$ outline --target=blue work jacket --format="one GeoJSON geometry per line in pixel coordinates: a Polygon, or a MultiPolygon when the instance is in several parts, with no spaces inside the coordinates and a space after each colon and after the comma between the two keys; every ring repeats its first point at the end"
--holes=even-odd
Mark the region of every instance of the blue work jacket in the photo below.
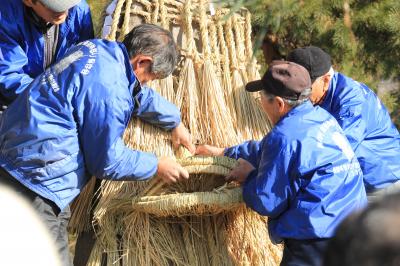
{"type": "Polygon", "coordinates": [[[367,192],[372,192],[386,187],[400,180],[400,137],[398,131],[392,122],[389,113],[374,92],[365,85],[354,80],[340,73],[336,72],[333,76],[326,96],[320,106],[326,110],[338,121],[356,154],[363,172],[364,181],[367,192]]]}
{"type": "Polygon", "coordinates": [[[362,208],[366,203],[366,195],[359,164],[343,132],[334,118],[320,107],[315,107],[308,101],[289,111],[261,141],[250,141],[225,149],[225,155],[236,159],[242,158],[253,164],[257,168],[250,173],[243,186],[243,197],[247,205],[258,213],[269,217],[269,231],[274,242],[279,242],[285,239],[307,239],[328,238],[332,237],[337,226],[349,213],[356,209],[362,208]]]}
{"type": "MultiPolygon", "coordinates": [[[[43,73],[45,69],[44,57],[44,34],[29,18],[27,14],[28,8],[23,4],[22,0],[2,0],[0,6],[0,101],[4,104],[9,104],[22,92],[27,88],[34,78],[43,73]]],[[[83,0],[78,4],[70,9],[65,22],[59,26],[58,45],[56,48],[55,61],[63,57],[69,47],[82,41],[94,38],[92,21],[88,4],[83,0]]]]}
{"type": "Polygon", "coordinates": [[[78,194],[91,176],[113,180],[146,180],[156,173],[158,161],[154,154],[130,149],[124,143],[122,137],[130,118],[134,116],[167,130],[175,128],[180,122],[180,112],[176,107],[150,88],[140,87],[129,61],[129,56],[123,44],[104,40],[88,40],[70,49],[66,56],[53,65],[34,80],[31,84],[6,110],[0,123],[0,165],[21,183],[38,194],[56,203],[62,211],[78,194]]]}

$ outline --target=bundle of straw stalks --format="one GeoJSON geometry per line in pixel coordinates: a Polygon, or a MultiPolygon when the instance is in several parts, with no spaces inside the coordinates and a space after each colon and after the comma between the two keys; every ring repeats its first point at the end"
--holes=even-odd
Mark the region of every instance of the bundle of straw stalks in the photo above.
{"type": "MultiPolygon", "coordinates": [[[[103,181],[99,193],[99,200],[94,212],[93,222],[97,225],[97,241],[88,265],[100,265],[102,254],[107,254],[107,266],[119,262],[123,265],[278,265],[281,259],[282,248],[270,243],[265,219],[244,206],[240,187],[227,185],[223,177],[232,167],[231,163],[212,158],[189,159],[184,155],[175,155],[171,145],[170,134],[138,120],[132,120],[125,133],[125,142],[130,148],[151,152],[157,155],[174,157],[192,172],[190,179],[168,186],[161,183],[156,177],[146,182],[121,182],[103,181]]],[[[107,39],[120,41],[134,25],[144,22],[158,24],[172,32],[180,48],[182,59],[176,72],[167,79],[151,84],[153,88],[180,108],[183,122],[197,141],[225,147],[237,144],[248,139],[259,139],[269,131],[269,123],[252,94],[244,93],[244,84],[250,80],[259,77],[257,65],[252,52],[250,14],[245,8],[233,14],[225,7],[210,8],[210,2],[203,0],[118,0],[113,15],[113,23],[107,39]]],[[[89,213],[87,204],[93,196],[89,186],[88,191],[76,205],[76,217],[70,225],[75,231],[85,230],[79,224],[79,217],[89,213]]]]}

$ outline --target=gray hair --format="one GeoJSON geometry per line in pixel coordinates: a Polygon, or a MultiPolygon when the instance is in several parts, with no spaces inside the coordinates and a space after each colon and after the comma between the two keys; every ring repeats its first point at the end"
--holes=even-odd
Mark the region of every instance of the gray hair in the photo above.
{"type": "Polygon", "coordinates": [[[157,78],[164,78],[172,73],[177,63],[178,57],[176,45],[170,32],[154,24],[141,24],[132,29],[124,38],[123,43],[127,49],[130,59],[140,54],[152,57],[153,60],[151,68],[149,71],[157,76],[157,78]]]}
{"type": "Polygon", "coordinates": [[[309,100],[309,98],[311,95],[312,89],[310,88],[308,89],[306,89],[302,92],[300,94],[298,98],[298,100],[292,100],[283,98],[285,102],[287,102],[289,106],[293,108],[309,100]]]}
{"type": "MultiPolygon", "coordinates": [[[[298,100],[293,100],[287,99],[281,96],[278,97],[280,97],[292,108],[296,107],[309,100],[309,98],[311,95],[312,90],[312,89],[310,88],[306,89],[298,95],[298,100]]],[[[270,100],[272,100],[277,96],[269,93],[263,90],[263,91],[268,98],[270,100]]]]}

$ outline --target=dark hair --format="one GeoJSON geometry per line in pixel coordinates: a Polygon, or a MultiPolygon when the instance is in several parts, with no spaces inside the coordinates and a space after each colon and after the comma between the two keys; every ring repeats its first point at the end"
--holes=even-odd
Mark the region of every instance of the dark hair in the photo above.
{"type": "Polygon", "coordinates": [[[371,203],[364,211],[354,214],[344,220],[337,230],[336,234],[330,242],[327,248],[324,261],[324,266],[347,266],[354,265],[377,266],[383,265],[388,266],[400,265],[400,193],[389,195],[376,202],[371,203]]]}
{"type": "Polygon", "coordinates": [[[171,74],[176,66],[178,57],[176,47],[176,45],[170,32],[156,25],[150,24],[142,24],[133,28],[125,37],[122,43],[126,46],[130,59],[140,54],[150,56],[153,58],[153,63],[150,72],[155,74],[159,78],[164,78],[171,74]]]}

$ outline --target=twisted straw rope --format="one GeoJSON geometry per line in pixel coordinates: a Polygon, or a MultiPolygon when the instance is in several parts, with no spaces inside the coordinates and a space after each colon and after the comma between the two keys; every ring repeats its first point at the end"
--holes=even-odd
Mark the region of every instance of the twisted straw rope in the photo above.
{"type": "Polygon", "coordinates": [[[127,0],[125,9],[126,8],[124,16],[124,21],[122,26],[121,33],[119,37],[119,40],[122,41],[124,36],[128,33],[128,31],[131,14],[130,10],[132,5],[132,0],[127,0]]]}
{"type": "Polygon", "coordinates": [[[134,9],[130,11],[130,14],[137,15],[143,17],[144,17],[145,22],[148,23],[151,21],[151,14],[149,12],[135,9],[134,9]]]}
{"type": "MultiPolygon", "coordinates": [[[[221,194],[216,194],[216,191],[208,192],[178,193],[174,194],[154,196],[154,194],[158,193],[164,184],[162,180],[154,178],[146,191],[140,196],[136,197],[132,200],[134,209],[138,211],[151,213],[160,216],[173,215],[177,216],[184,215],[198,215],[205,212],[210,213],[231,209],[241,202],[241,194],[235,191],[228,190],[221,194]]],[[[214,157],[206,156],[190,156],[177,161],[191,174],[209,174],[226,176],[236,165],[236,160],[226,157],[218,156],[214,157]]]]}
{"type": "Polygon", "coordinates": [[[212,23],[211,22],[209,31],[210,33],[210,41],[211,45],[212,55],[213,62],[217,69],[217,72],[220,77],[221,73],[221,56],[219,50],[218,44],[218,40],[217,29],[214,23],[212,23]]]}
{"type": "Polygon", "coordinates": [[[232,29],[232,18],[228,18],[225,24],[226,41],[230,57],[231,69],[232,70],[238,69],[238,62],[235,44],[234,37],[232,29]]]}
{"type": "Polygon", "coordinates": [[[237,160],[228,157],[222,156],[190,156],[192,157],[188,157],[181,159],[179,159],[178,162],[179,163],[184,167],[192,165],[219,165],[230,169],[230,170],[234,168],[236,164],[237,160]]]}
{"type": "Polygon", "coordinates": [[[247,58],[245,55],[245,40],[243,36],[244,34],[243,22],[240,21],[240,19],[239,15],[235,14],[232,17],[232,21],[234,33],[235,41],[235,47],[237,47],[238,66],[241,72],[240,72],[242,76],[244,83],[248,83],[248,77],[246,71],[246,63],[247,58]]]}
{"type": "Polygon", "coordinates": [[[173,6],[177,8],[177,9],[181,9],[182,8],[184,4],[181,2],[174,0],[164,0],[165,3],[173,6]]]}
{"type": "MultiPolygon", "coordinates": [[[[236,160],[227,157],[215,156],[217,157],[194,156],[186,156],[191,153],[188,152],[180,158],[183,158],[177,161],[191,174],[199,174],[203,173],[208,174],[222,175],[225,176],[233,169],[236,164],[236,160]],[[212,167],[216,165],[218,167],[212,167]]],[[[165,182],[155,176],[150,182],[147,188],[143,191],[141,195],[152,196],[158,193],[165,184],[165,182]]]]}
{"type": "Polygon", "coordinates": [[[245,12],[245,43],[247,58],[249,62],[253,60],[253,51],[251,37],[252,32],[251,25],[251,15],[249,11],[247,10],[243,12],[245,12]]]}
{"type": "Polygon", "coordinates": [[[160,12],[160,17],[161,25],[163,28],[168,29],[169,27],[169,23],[167,17],[168,11],[167,13],[167,8],[165,4],[165,0],[159,0],[160,12]]]}
{"type": "Polygon", "coordinates": [[[200,16],[199,21],[201,38],[203,49],[203,54],[205,59],[209,59],[211,55],[210,41],[209,40],[207,24],[207,16],[205,7],[206,3],[205,0],[200,0],[199,3],[199,10],[200,16]]]}
{"type": "Polygon", "coordinates": [[[153,24],[157,24],[159,13],[159,2],[157,1],[155,1],[154,5],[154,9],[152,15],[152,22],[153,24]]]}
{"type": "Polygon", "coordinates": [[[244,45],[245,41],[243,37],[243,24],[240,20],[240,19],[239,15],[235,14],[231,17],[232,19],[233,28],[234,32],[235,42],[237,49],[237,56],[239,60],[240,63],[242,63],[246,61],[245,52],[245,47],[244,45]]]}
{"type": "Polygon", "coordinates": [[[195,51],[194,35],[192,25],[192,18],[193,20],[191,9],[191,0],[187,0],[184,6],[183,10],[183,14],[184,18],[182,21],[184,29],[186,32],[188,43],[187,45],[188,55],[192,57],[196,50],[195,51]]]}
{"type": "Polygon", "coordinates": [[[125,3],[125,0],[118,0],[118,2],[115,9],[113,17],[113,20],[110,33],[106,38],[109,40],[115,40],[116,38],[116,34],[120,17],[123,4],[125,3]]]}
{"type": "Polygon", "coordinates": [[[181,193],[156,196],[151,196],[135,198],[132,202],[132,206],[135,211],[151,214],[161,217],[170,216],[184,216],[193,215],[195,216],[209,214],[215,214],[234,209],[243,206],[242,192],[242,188],[235,188],[231,189],[224,189],[219,191],[217,190],[210,192],[181,193]]]}
{"type": "Polygon", "coordinates": [[[151,11],[151,9],[152,3],[150,1],[146,0],[135,0],[135,2],[142,4],[146,9],[147,11],[151,11]]]}

